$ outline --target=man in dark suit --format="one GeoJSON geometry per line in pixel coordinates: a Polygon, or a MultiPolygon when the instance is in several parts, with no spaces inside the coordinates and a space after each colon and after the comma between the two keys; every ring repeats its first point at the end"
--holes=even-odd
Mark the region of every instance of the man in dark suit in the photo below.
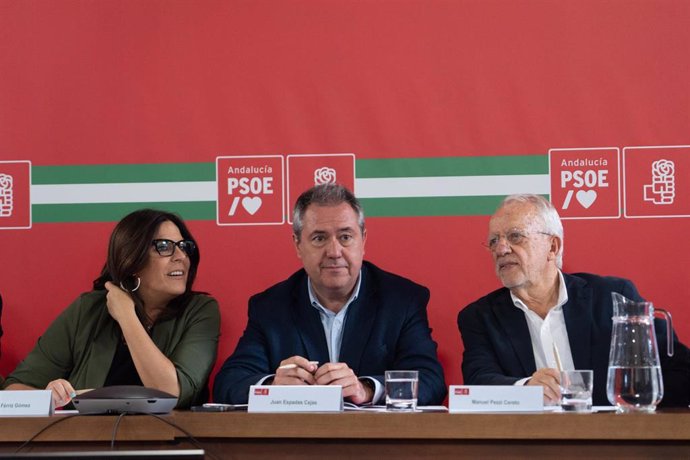
{"type": "Polygon", "coordinates": [[[366,234],[362,207],[354,195],[342,186],[330,184],[313,187],[298,198],[293,217],[293,238],[296,251],[304,267],[286,280],[251,298],[249,302],[248,324],[234,352],[226,361],[216,377],[214,388],[214,402],[247,403],[249,386],[257,384],[290,385],[301,384],[342,385],[344,398],[356,404],[377,403],[383,394],[383,375],[385,370],[419,370],[418,401],[420,405],[439,404],[445,399],[446,389],[442,368],[438,360],[427,318],[428,289],[402,277],[386,272],[363,260],[366,234]]]}
{"type": "MultiPolygon", "coordinates": [[[[496,272],[504,287],[468,305],[458,314],[458,325],[464,345],[462,369],[465,384],[488,385],[542,385],[546,404],[555,403],[560,397],[558,358],[564,369],[590,369],[594,370],[593,405],[607,405],[606,386],[613,308],[611,293],[617,292],[632,300],[643,300],[634,285],[628,280],[582,273],[570,275],[561,272],[563,248],[563,228],[557,212],[551,203],[538,195],[514,195],[506,198],[490,220],[487,245],[493,256],[496,272]]],[[[687,405],[690,380],[688,361],[688,349],[675,339],[675,353],[672,359],[666,355],[666,324],[657,320],[656,330],[665,388],[664,405],[687,405]]]]}

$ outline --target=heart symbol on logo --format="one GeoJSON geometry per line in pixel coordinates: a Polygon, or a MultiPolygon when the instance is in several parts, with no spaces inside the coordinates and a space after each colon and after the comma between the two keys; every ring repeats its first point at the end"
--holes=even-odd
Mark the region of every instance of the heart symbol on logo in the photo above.
{"type": "Polygon", "coordinates": [[[253,215],[258,211],[262,204],[262,199],[259,197],[244,197],[242,200],[242,205],[247,212],[251,215],[253,215]]]}
{"type": "Polygon", "coordinates": [[[591,190],[585,191],[581,190],[576,193],[576,199],[584,208],[588,209],[594,202],[597,198],[597,194],[595,190],[591,190]]]}

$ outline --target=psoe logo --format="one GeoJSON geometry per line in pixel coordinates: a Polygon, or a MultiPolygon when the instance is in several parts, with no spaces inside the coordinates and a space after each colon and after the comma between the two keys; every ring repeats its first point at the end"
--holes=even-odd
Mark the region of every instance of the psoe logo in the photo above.
{"type": "Polygon", "coordinates": [[[614,147],[607,148],[581,148],[549,149],[549,165],[551,189],[550,199],[563,219],[586,219],[619,218],[621,214],[620,198],[619,163],[619,149],[614,147]]]}
{"type": "Polygon", "coordinates": [[[269,394],[269,389],[267,388],[255,388],[254,391],[254,395],[259,396],[268,396],[269,394]]]}
{"type": "Polygon", "coordinates": [[[675,166],[674,161],[663,159],[652,162],[651,173],[651,184],[644,184],[644,201],[650,201],[657,205],[669,205],[674,203],[675,195],[675,166]]]}
{"type": "MultiPolygon", "coordinates": [[[[302,193],[313,186],[325,184],[340,184],[355,192],[355,155],[351,153],[324,153],[320,154],[291,154],[287,156],[287,202],[291,207],[302,193]]],[[[288,223],[292,224],[292,214],[288,212],[288,223]]]]}
{"type": "Polygon", "coordinates": [[[331,184],[335,184],[337,181],[337,171],[333,168],[332,168],[326,166],[315,169],[314,174],[314,185],[331,184]]]}
{"type": "Polygon", "coordinates": [[[216,162],[217,188],[217,225],[278,225],[284,223],[284,158],[279,155],[258,155],[256,156],[239,156],[217,157],[216,162]]]}
{"type": "Polygon", "coordinates": [[[31,180],[31,162],[27,161],[0,161],[0,229],[22,229],[31,228],[32,224],[31,200],[30,196],[31,180]]]}
{"type": "Polygon", "coordinates": [[[468,396],[470,393],[470,389],[468,388],[455,388],[454,390],[454,394],[457,396],[468,396]]]}
{"type": "Polygon", "coordinates": [[[679,145],[677,146],[642,146],[624,147],[622,159],[624,210],[625,218],[690,217],[690,145],[679,145]]]}

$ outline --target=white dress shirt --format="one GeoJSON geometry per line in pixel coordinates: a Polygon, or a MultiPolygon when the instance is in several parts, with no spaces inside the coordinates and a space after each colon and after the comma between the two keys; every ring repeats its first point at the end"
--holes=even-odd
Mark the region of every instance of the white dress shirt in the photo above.
{"type": "MultiPolygon", "coordinates": [[[[563,306],[568,300],[568,296],[563,275],[559,269],[558,274],[559,289],[557,302],[549,311],[543,319],[536,313],[528,308],[522,301],[511,292],[511,297],[516,308],[522,310],[527,321],[537,370],[544,368],[558,368],[555,357],[554,344],[559,353],[563,370],[573,370],[574,366],[563,311],[563,306]]],[[[515,385],[524,385],[532,376],[516,381],[515,385]]]]}

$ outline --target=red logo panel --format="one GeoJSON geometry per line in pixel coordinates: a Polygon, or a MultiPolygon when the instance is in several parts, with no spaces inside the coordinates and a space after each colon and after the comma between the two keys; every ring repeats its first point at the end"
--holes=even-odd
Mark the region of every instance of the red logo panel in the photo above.
{"type": "Polygon", "coordinates": [[[30,195],[31,183],[31,161],[0,161],[0,229],[14,229],[31,228],[32,224],[30,195]]]}
{"type": "Polygon", "coordinates": [[[457,395],[461,396],[465,396],[470,394],[470,389],[468,388],[455,388],[454,390],[454,394],[457,395]]]}
{"type": "Polygon", "coordinates": [[[659,146],[657,147],[627,147],[623,149],[624,186],[625,198],[625,217],[690,217],[690,146],[659,146]]]}
{"type": "Polygon", "coordinates": [[[269,389],[267,388],[255,388],[254,391],[254,395],[261,396],[268,396],[269,394],[269,389]]]}
{"type": "Polygon", "coordinates": [[[287,159],[288,193],[287,197],[288,215],[288,222],[292,223],[292,210],[295,202],[301,193],[315,185],[327,183],[339,183],[354,192],[355,172],[355,154],[316,154],[314,155],[288,155],[287,159]]]}
{"type": "Polygon", "coordinates": [[[563,219],[582,219],[615,218],[620,217],[619,148],[583,148],[581,149],[549,149],[549,159],[551,190],[551,201],[554,205],[563,219]]]}
{"type": "Polygon", "coordinates": [[[216,169],[218,193],[217,204],[217,225],[266,225],[281,224],[285,223],[284,212],[284,169],[283,156],[238,156],[216,157],[216,169]]]}

